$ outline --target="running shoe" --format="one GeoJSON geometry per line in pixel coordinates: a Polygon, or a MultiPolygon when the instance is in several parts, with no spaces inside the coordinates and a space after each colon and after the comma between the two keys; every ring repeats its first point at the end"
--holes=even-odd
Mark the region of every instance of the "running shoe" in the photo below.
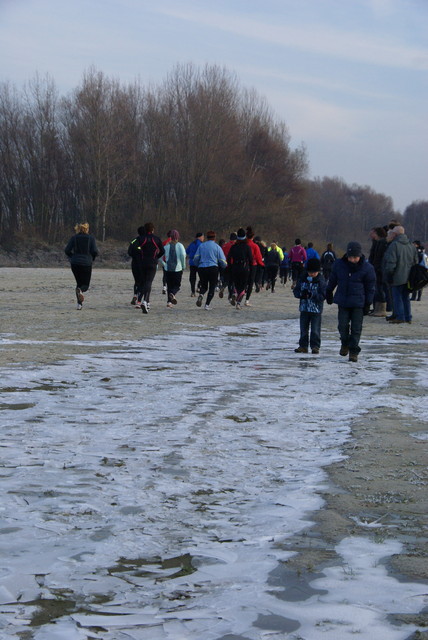
{"type": "Polygon", "coordinates": [[[135,308],[137,309],[141,309],[141,301],[136,300],[138,301],[135,302],[135,308]]]}
{"type": "Polygon", "coordinates": [[[141,307],[142,313],[147,314],[149,310],[148,305],[146,301],[142,301],[141,303],[141,307]]]}
{"type": "Polygon", "coordinates": [[[170,293],[169,296],[169,302],[170,302],[174,305],[178,304],[177,303],[177,300],[174,295],[175,294],[170,293]]]}
{"type": "Polygon", "coordinates": [[[219,291],[219,298],[221,298],[222,299],[224,295],[224,287],[221,287],[219,291]]]}
{"type": "Polygon", "coordinates": [[[211,308],[207,303],[204,308],[206,309],[204,310],[211,310],[211,308]]]}
{"type": "Polygon", "coordinates": [[[80,288],[76,288],[76,293],[77,299],[80,304],[82,304],[84,300],[84,296],[80,288]]]}
{"type": "Polygon", "coordinates": [[[233,306],[235,306],[236,302],[236,295],[235,293],[233,294],[232,295],[230,299],[230,304],[233,306]]]}
{"type": "Polygon", "coordinates": [[[162,290],[162,294],[166,294],[167,292],[167,286],[165,285],[163,285],[162,290]]]}
{"type": "Polygon", "coordinates": [[[244,306],[252,306],[250,302],[247,300],[246,300],[244,304],[244,306]]]}
{"type": "Polygon", "coordinates": [[[82,310],[82,304],[80,303],[78,303],[76,309],[78,310],[82,310]]]}
{"type": "Polygon", "coordinates": [[[240,302],[237,302],[236,305],[235,309],[239,311],[241,310],[241,306],[240,302]]]}
{"type": "Polygon", "coordinates": [[[137,301],[137,296],[133,296],[133,297],[130,304],[133,305],[135,305],[137,301]]]}
{"type": "Polygon", "coordinates": [[[172,308],[173,306],[171,302],[168,302],[166,306],[168,307],[166,308],[172,308]]]}
{"type": "Polygon", "coordinates": [[[196,306],[201,307],[202,305],[203,297],[200,293],[199,295],[196,302],[196,306]]]}

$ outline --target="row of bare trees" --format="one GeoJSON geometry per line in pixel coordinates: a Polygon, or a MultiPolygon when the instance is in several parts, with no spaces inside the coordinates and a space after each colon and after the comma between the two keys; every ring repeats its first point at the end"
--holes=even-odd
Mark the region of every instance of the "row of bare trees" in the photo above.
{"type": "Polygon", "coordinates": [[[219,67],[206,67],[201,70],[189,65],[177,67],[158,88],[144,89],[138,83],[125,86],[94,69],[84,73],[81,85],[65,97],[60,97],[52,80],[37,77],[20,91],[8,84],[0,85],[0,235],[2,239],[28,231],[50,242],[56,242],[80,220],[88,220],[97,238],[128,238],[142,222],[153,218],[160,232],[173,224],[190,233],[213,224],[218,228],[230,228],[244,222],[280,228],[285,221],[294,220],[302,208],[307,165],[304,149],[291,150],[287,126],[274,120],[266,103],[253,92],[242,90],[234,76],[219,67]]]}
{"type": "MultiPolygon", "coordinates": [[[[343,245],[349,237],[365,241],[371,227],[384,224],[397,215],[390,197],[374,192],[369,186],[349,185],[338,177],[307,180],[307,156],[303,148],[292,149],[286,125],[276,120],[266,102],[255,93],[241,88],[235,76],[224,69],[212,65],[201,69],[187,65],[176,67],[159,87],[145,89],[138,83],[123,85],[92,68],[83,75],[81,84],[66,97],[59,96],[53,80],[36,77],[20,90],[8,84],[0,85],[0,238],[4,244],[18,234],[29,233],[50,243],[64,240],[77,221],[88,221],[98,239],[128,240],[138,226],[151,218],[161,234],[171,227],[178,227],[184,237],[192,238],[195,231],[213,227],[225,235],[239,226],[250,224],[262,235],[288,244],[297,236],[321,244],[328,242],[343,245]]],[[[427,237],[427,203],[413,203],[405,213],[416,235],[427,237]],[[421,228],[419,222],[421,211],[426,227],[421,228]]]]}

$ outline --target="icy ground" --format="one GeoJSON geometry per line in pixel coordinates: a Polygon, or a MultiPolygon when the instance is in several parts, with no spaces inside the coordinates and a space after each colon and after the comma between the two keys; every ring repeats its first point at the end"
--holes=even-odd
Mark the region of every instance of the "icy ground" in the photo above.
{"type": "MultiPolygon", "coordinates": [[[[317,640],[347,638],[405,640],[416,627],[390,625],[388,612],[418,612],[424,607],[424,585],[401,583],[388,576],[381,560],[400,550],[399,543],[390,538],[378,545],[363,537],[344,539],[337,548],[338,566],[328,568],[310,584],[314,594],[306,600],[290,602],[279,597],[286,585],[274,587],[268,578],[290,555],[281,543],[310,523],[311,512],[323,506],[318,492],[327,486],[323,467],[339,459],[353,419],[379,403],[379,391],[393,375],[394,341],[383,353],[366,350],[358,365],[338,357],[338,341],[324,339],[320,356],[293,354],[298,339],[294,322],[190,332],[129,343],[106,343],[104,352],[81,356],[45,368],[17,367],[2,371],[0,469],[2,496],[0,507],[0,637],[5,639],[70,640],[97,638],[104,640],[258,640],[262,638],[317,640]]],[[[3,345],[14,338],[4,336],[3,345]]]]}

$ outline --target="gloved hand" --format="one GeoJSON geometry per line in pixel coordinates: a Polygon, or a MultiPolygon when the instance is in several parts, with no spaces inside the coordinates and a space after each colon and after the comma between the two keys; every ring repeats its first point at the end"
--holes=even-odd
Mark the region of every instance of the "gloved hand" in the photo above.
{"type": "Polygon", "coordinates": [[[326,294],[326,300],[327,304],[331,305],[333,302],[333,293],[329,291],[326,294]]]}
{"type": "Polygon", "coordinates": [[[365,316],[369,314],[370,310],[370,304],[366,304],[363,309],[363,315],[365,316]]]}

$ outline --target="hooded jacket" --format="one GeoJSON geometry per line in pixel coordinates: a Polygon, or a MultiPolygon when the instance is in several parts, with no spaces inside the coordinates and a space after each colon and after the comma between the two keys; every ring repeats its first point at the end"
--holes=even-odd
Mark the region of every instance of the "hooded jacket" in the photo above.
{"type": "Polygon", "coordinates": [[[413,265],[418,263],[418,256],[416,248],[410,241],[405,234],[400,234],[393,239],[389,245],[383,257],[383,272],[385,281],[395,286],[399,286],[407,283],[409,276],[410,270],[413,265]]]}
{"type": "Polygon", "coordinates": [[[363,255],[357,263],[349,262],[345,254],[341,259],[336,260],[333,265],[327,286],[327,301],[329,296],[336,289],[333,300],[339,306],[347,308],[363,308],[371,304],[373,300],[375,291],[376,279],[375,272],[373,267],[363,255]]]}
{"type": "Polygon", "coordinates": [[[320,272],[317,276],[311,277],[305,269],[296,286],[293,291],[294,296],[300,299],[299,310],[312,313],[322,313],[323,309],[323,303],[325,299],[326,289],[326,282],[324,277],[320,272]]]}

